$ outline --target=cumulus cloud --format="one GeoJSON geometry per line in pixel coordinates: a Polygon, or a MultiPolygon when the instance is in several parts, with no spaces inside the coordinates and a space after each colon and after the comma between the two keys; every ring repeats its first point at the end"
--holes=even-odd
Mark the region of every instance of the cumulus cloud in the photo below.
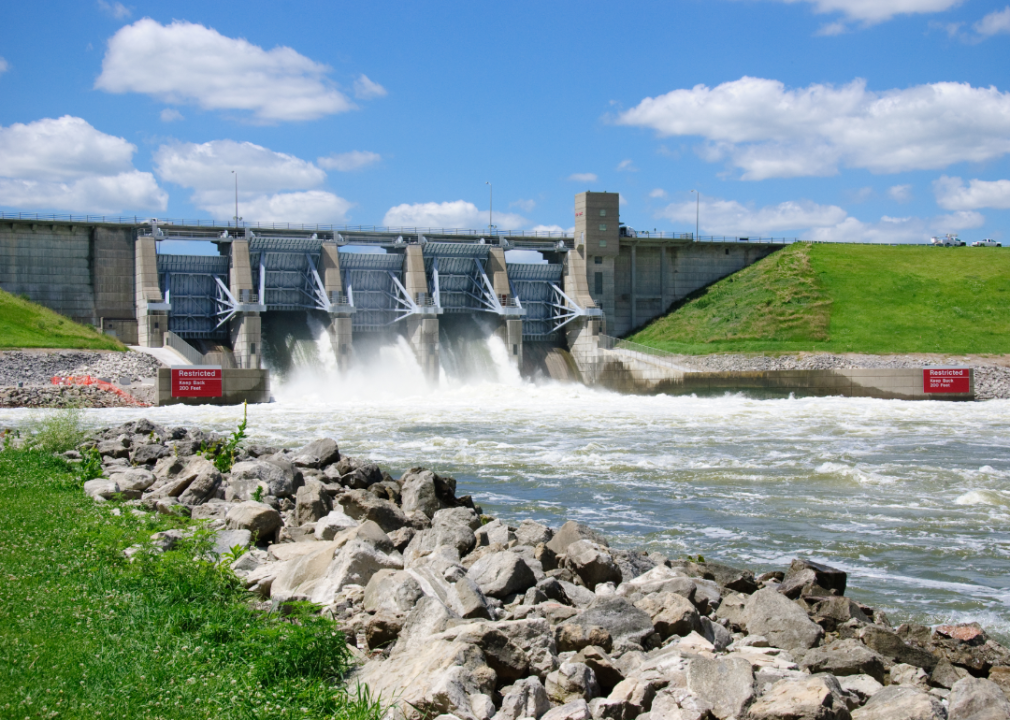
{"type": "Polygon", "coordinates": [[[616,168],[617,172],[618,171],[638,172],[638,168],[634,166],[632,159],[625,159],[618,164],[616,168]]]}
{"type": "Polygon", "coordinates": [[[354,91],[355,97],[365,100],[385,96],[389,93],[383,86],[371,80],[365,75],[361,74],[354,83],[354,91]]]}
{"type": "Polygon", "coordinates": [[[865,80],[857,80],[843,86],[815,84],[799,89],[787,89],[780,81],[746,77],[711,88],[701,85],[645,99],[616,118],[619,124],[653,129],[661,136],[698,136],[707,140],[698,152],[707,161],[725,161],[742,170],[742,179],[755,180],[789,177],[834,175],[843,166],[868,169],[875,174],[941,168],[962,161],[982,162],[1010,153],[1010,95],[993,88],[975,88],[965,83],[944,82],[878,93],[866,90],[865,80]]]}
{"type": "Polygon", "coordinates": [[[575,173],[570,175],[568,179],[575,182],[594,183],[598,181],[598,176],[593,173],[575,173]]]}
{"type": "Polygon", "coordinates": [[[311,162],[248,142],[217,140],[204,143],[179,143],[162,145],[154,154],[156,172],[161,179],[193,190],[192,203],[218,217],[231,217],[234,212],[234,171],[238,172],[240,214],[248,221],[277,222],[330,223],[344,221],[352,203],[330,192],[318,189],[326,179],[326,173],[311,162]]]}
{"type": "Polygon", "coordinates": [[[946,210],[966,211],[984,208],[1010,209],[1010,180],[987,181],[975,179],[970,180],[967,187],[960,177],[949,177],[945,175],[934,181],[933,188],[937,203],[946,210]]]}
{"type": "MultiPolygon", "coordinates": [[[[472,203],[462,200],[448,202],[433,202],[396,205],[388,210],[383,220],[383,225],[390,227],[447,228],[462,228],[475,229],[486,228],[488,224],[488,211],[479,209],[472,203]]],[[[500,229],[515,229],[524,226],[527,221],[519,215],[504,213],[494,213],[494,224],[500,229]]]]}
{"type": "MultiPolygon", "coordinates": [[[[838,225],[848,216],[841,207],[821,205],[808,201],[789,201],[759,208],[742,204],[734,200],[726,200],[715,198],[702,198],[699,210],[702,234],[734,236],[758,236],[802,231],[812,227],[825,227],[838,225]]],[[[694,224],[696,216],[696,200],[670,203],[656,215],[677,222],[694,224]]]]}
{"type": "Polygon", "coordinates": [[[663,188],[657,188],[652,190],[649,194],[649,198],[667,198],[667,193],[663,188]]]}
{"type": "Polygon", "coordinates": [[[164,108],[160,114],[160,119],[164,122],[171,122],[185,119],[181,112],[174,108],[164,108]]]}
{"type": "Polygon", "coordinates": [[[350,152],[339,154],[335,154],[317,159],[318,165],[329,170],[335,170],[343,172],[348,172],[360,169],[376,163],[382,159],[380,154],[368,151],[350,151],[350,152]]]}
{"type": "Polygon", "coordinates": [[[565,234],[570,234],[574,233],[574,226],[570,228],[566,229],[556,224],[545,225],[543,224],[538,224],[531,228],[531,232],[558,234],[558,233],[565,234]]]}
{"type": "Polygon", "coordinates": [[[998,34],[1003,34],[1010,33],[1010,5],[1002,10],[991,12],[975,23],[973,27],[976,32],[983,38],[992,36],[998,34]]]}
{"type": "Polygon", "coordinates": [[[0,57],[0,74],[2,74],[7,71],[8,71],[10,67],[8,62],[2,57],[0,57]]]}
{"type": "Polygon", "coordinates": [[[114,93],[139,92],[175,104],[195,104],[203,109],[248,111],[256,121],[267,122],[309,120],[354,109],[353,103],[333,86],[327,77],[328,67],[312,60],[285,46],[266,50],[243,39],[230,38],[202,25],[181,21],[164,26],[149,18],[144,18],[119,30],[110,40],[95,88],[114,93]]]}
{"type": "Polygon", "coordinates": [[[819,241],[900,244],[925,243],[933,236],[950,232],[955,233],[982,226],[986,220],[980,213],[970,211],[953,213],[932,218],[905,217],[899,218],[884,216],[877,223],[867,223],[850,216],[833,227],[812,228],[803,235],[804,239],[819,241]]]}
{"type": "Polygon", "coordinates": [[[106,0],[98,0],[97,4],[100,9],[115,19],[124,19],[130,17],[132,13],[131,10],[119,2],[106,2],[106,0]]]}
{"type": "Polygon", "coordinates": [[[894,200],[900,203],[909,202],[912,198],[912,186],[908,184],[894,185],[888,189],[888,195],[894,200]]]}
{"type": "Polygon", "coordinates": [[[137,147],[122,138],[102,133],[81,118],[64,116],[57,119],[46,118],[26,124],[16,123],[0,129],[0,205],[23,208],[55,209],[96,214],[109,214],[134,210],[165,210],[168,196],[157,184],[153,175],[135,170],[131,159],[137,147]]]}
{"type": "Polygon", "coordinates": [[[532,199],[519,199],[509,204],[509,207],[517,207],[524,212],[532,212],[536,206],[536,202],[532,199]]]}
{"type": "Polygon", "coordinates": [[[813,5],[817,13],[841,13],[848,19],[870,24],[882,22],[902,14],[921,14],[941,12],[960,4],[961,0],[777,0],[786,3],[806,2],[813,5]]]}

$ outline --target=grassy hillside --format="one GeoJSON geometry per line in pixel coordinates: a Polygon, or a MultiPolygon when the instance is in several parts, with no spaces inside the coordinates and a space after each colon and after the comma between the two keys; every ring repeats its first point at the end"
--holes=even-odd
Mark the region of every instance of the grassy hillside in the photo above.
{"type": "Polygon", "coordinates": [[[87,349],[126,350],[122,343],[87,326],[78,324],[66,317],[25,299],[0,290],[0,349],[32,348],[87,349]]]}
{"type": "Polygon", "coordinates": [[[1009,354],[1010,345],[1010,250],[999,248],[939,248],[924,246],[874,246],[835,244],[795,244],[709,287],[628,339],[677,353],[823,351],[828,352],[1009,354]]]}

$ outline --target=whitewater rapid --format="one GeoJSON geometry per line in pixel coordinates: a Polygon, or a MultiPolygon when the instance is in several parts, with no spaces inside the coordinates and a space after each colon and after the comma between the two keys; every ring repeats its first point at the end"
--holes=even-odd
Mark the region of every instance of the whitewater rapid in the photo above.
{"type": "MultiPolygon", "coordinates": [[[[975,403],[911,402],[840,398],[754,400],[738,394],[714,398],[621,395],[573,384],[525,382],[509,364],[506,348],[493,337],[470,348],[463,375],[444,369],[438,387],[428,387],[405,341],[389,344],[342,378],[324,365],[293,372],[275,388],[276,403],[248,407],[251,442],[293,446],[325,434],[338,440],[343,453],[371,458],[396,475],[417,464],[457,477],[461,494],[470,494],[488,512],[514,523],[529,517],[555,526],[574,518],[603,530],[618,545],[656,549],[674,558],[690,554],[761,570],[782,569],[798,554],[848,570],[852,597],[886,610],[893,619],[930,623],[977,620],[1006,640],[1010,632],[1010,400],[975,403]]],[[[167,426],[186,425],[229,431],[241,417],[241,408],[173,407],[87,411],[88,422],[107,427],[142,415],[167,426]]],[[[0,424],[18,424],[28,411],[2,410],[0,424]]]]}

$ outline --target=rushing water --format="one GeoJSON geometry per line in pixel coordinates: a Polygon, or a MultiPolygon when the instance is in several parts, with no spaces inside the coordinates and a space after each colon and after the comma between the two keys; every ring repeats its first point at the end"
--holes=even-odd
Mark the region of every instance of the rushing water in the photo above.
{"type": "MultiPolygon", "coordinates": [[[[325,434],[338,439],[343,452],[376,460],[395,474],[417,464],[456,476],[461,493],[470,493],[487,512],[515,522],[530,517],[555,526],[571,517],[603,530],[618,545],[660,550],[672,557],[694,554],[759,570],[782,569],[798,554],[848,570],[852,597],[886,610],[893,619],[926,622],[978,620],[1005,640],[1010,634],[1010,400],[975,403],[911,402],[837,398],[755,400],[736,394],[718,398],[626,396],[570,384],[524,382],[508,364],[506,347],[493,338],[453,348],[451,366],[436,388],[428,388],[405,340],[377,349],[344,378],[335,377],[323,361],[275,387],[276,404],[249,406],[250,433],[255,442],[294,445],[325,434]]],[[[142,415],[167,425],[182,424],[232,430],[242,409],[176,406],[157,409],[88,411],[91,421],[108,426],[142,415]]],[[[0,411],[0,423],[17,423],[25,411],[0,411]]]]}

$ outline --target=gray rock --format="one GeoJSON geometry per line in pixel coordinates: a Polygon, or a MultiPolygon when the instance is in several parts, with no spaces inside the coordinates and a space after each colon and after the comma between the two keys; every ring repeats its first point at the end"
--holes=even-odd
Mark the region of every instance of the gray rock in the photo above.
{"type": "Polygon", "coordinates": [[[380,612],[372,617],[365,626],[365,635],[367,647],[371,650],[389,647],[396,641],[402,629],[403,621],[402,615],[396,615],[380,612]]]}
{"type": "Polygon", "coordinates": [[[131,462],[138,465],[145,465],[153,463],[162,458],[172,455],[172,451],[166,446],[159,444],[144,444],[134,448],[130,454],[131,462]]]}
{"type": "Polygon", "coordinates": [[[116,483],[124,494],[128,493],[132,496],[139,497],[139,493],[146,490],[154,484],[156,480],[155,474],[143,468],[131,468],[122,471],[111,473],[109,479],[116,483]]]}
{"type": "Polygon", "coordinates": [[[360,523],[347,515],[340,509],[335,509],[315,523],[314,534],[317,540],[326,541],[332,540],[337,534],[345,530],[357,527],[360,523]]]}
{"type": "Polygon", "coordinates": [[[178,476],[181,481],[188,481],[186,488],[178,497],[180,503],[187,505],[199,505],[213,497],[222,481],[222,476],[213,463],[201,456],[195,456],[178,476]]]}
{"type": "Polygon", "coordinates": [[[87,495],[97,501],[102,502],[111,499],[120,493],[120,489],[116,482],[109,479],[99,478],[84,482],[84,490],[87,495]]]}
{"type": "Polygon", "coordinates": [[[587,609],[567,622],[585,627],[601,627],[608,631],[613,639],[615,646],[624,641],[644,646],[647,640],[655,631],[649,615],[636,607],[623,598],[611,597],[597,600],[587,609]]]}
{"type": "Polygon", "coordinates": [[[908,664],[923,668],[929,673],[935,667],[938,660],[936,656],[924,649],[906,644],[892,631],[877,625],[868,625],[857,631],[857,636],[868,647],[874,650],[884,657],[895,662],[908,664]]]}
{"type": "Polygon", "coordinates": [[[859,705],[863,705],[874,695],[885,687],[881,683],[868,675],[850,675],[837,678],[843,690],[856,698],[859,705]]]}
{"type": "Polygon", "coordinates": [[[566,566],[578,575],[589,589],[595,589],[598,584],[609,582],[619,584],[622,579],[622,572],[606,547],[587,540],[580,540],[570,544],[566,549],[566,566]]]}
{"type": "Polygon", "coordinates": [[[435,475],[431,470],[413,469],[405,473],[401,479],[401,503],[404,513],[420,512],[430,518],[441,508],[435,485],[435,475]]]}
{"type": "Polygon", "coordinates": [[[746,604],[744,618],[749,633],[764,635],[773,646],[789,650],[800,648],[805,649],[816,646],[824,634],[823,629],[809,619],[806,613],[795,603],[772,588],[766,588],[751,595],[746,604]]]}
{"type": "Polygon", "coordinates": [[[557,667],[557,650],[547,621],[541,618],[530,618],[521,620],[501,621],[493,623],[493,627],[504,634],[513,643],[524,650],[529,658],[530,670],[542,678],[557,667]]]}
{"type": "Polygon", "coordinates": [[[606,695],[610,693],[616,685],[625,679],[623,674],[617,664],[602,647],[592,645],[583,648],[572,658],[570,662],[578,662],[586,664],[593,672],[601,689],[601,694],[606,695]]]}
{"type": "Polygon", "coordinates": [[[947,714],[939,699],[914,688],[899,686],[889,686],[873,695],[865,705],[852,713],[852,720],[947,720],[947,714]]]}
{"type": "Polygon", "coordinates": [[[252,535],[250,531],[245,529],[236,529],[234,530],[221,530],[215,533],[213,540],[213,552],[219,556],[231,551],[235,548],[239,547],[244,549],[249,547],[252,542],[252,535]]]}
{"type": "Polygon", "coordinates": [[[476,538],[476,544],[482,547],[486,546],[497,545],[506,546],[515,537],[510,531],[507,524],[498,519],[479,527],[475,532],[476,538]]]}
{"type": "Polygon", "coordinates": [[[337,443],[330,438],[320,438],[293,452],[292,463],[299,467],[322,468],[339,460],[340,455],[337,443]]]}
{"type": "Polygon", "coordinates": [[[694,605],[687,599],[681,595],[669,592],[651,594],[634,603],[635,607],[649,614],[656,631],[663,640],[673,635],[685,636],[694,631],[702,631],[702,627],[700,617],[694,605]]]}
{"type": "Polygon", "coordinates": [[[802,679],[785,679],[777,682],[749,708],[748,720],[850,720],[850,714],[844,700],[843,691],[834,676],[821,674],[802,679]]]}
{"type": "Polygon", "coordinates": [[[194,519],[225,519],[227,514],[233,506],[231,503],[211,498],[212,499],[202,505],[198,505],[192,508],[191,517],[194,519]]]}
{"type": "Polygon", "coordinates": [[[956,682],[950,692],[948,710],[948,720],[1010,720],[1010,702],[997,684],[987,679],[967,677],[956,682]]]}
{"type": "Polygon", "coordinates": [[[101,441],[97,445],[97,450],[101,455],[116,458],[129,458],[129,448],[128,441],[124,438],[115,438],[117,439],[101,441]]]}
{"type": "Polygon", "coordinates": [[[843,639],[826,646],[814,648],[807,652],[801,665],[812,673],[827,672],[839,677],[853,675],[869,675],[883,685],[885,677],[885,658],[856,639],[843,639]]]}
{"type": "Polygon", "coordinates": [[[332,500],[322,483],[315,480],[310,480],[296,491],[295,512],[295,522],[297,526],[316,522],[326,516],[332,509],[332,500]]]}
{"type": "Polygon", "coordinates": [[[421,646],[429,641],[430,636],[443,632],[453,620],[458,620],[459,616],[436,598],[425,595],[418,600],[412,610],[408,613],[398,640],[395,652],[402,653],[415,646],[421,646]]]}
{"type": "Polygon", "coordinates": [[[798,558],[793,560],[778,589],[791,600],[807,594],[824,595],[831,594],[840,596],[844,595],[847,581],[847,574],[840,570],[808,560],[798,558]]]}
{"type": "Polygon", "coordinates": [[[834,632],[838,626],[847,623],[852,620],[856,620],[860,624],[869,624],[871,620],[858,604],[848,598],[837,596],[839,597],[810,598],[810,608],[809,613],[811,617],[829,632],[834,632]]]}
{"type": "Polygon", "coordinates": [[[365,490],[351,490],[335,498],[347,516],[357,520],[371,520],[376,523],[387,533],[391,532],[410,524],[409,520],[402,510],[391,502],[379,498],[365,490]]]}
{"type": "Polygon", "coordinates": [[[405,614],[410,612],[424,593],[416,579],[408,573],[403,571],[387,569],[381,569],[372,576],[365,588],[363,604],[365,611],[372,613],[386,612],[392,614],[405,614]]]}
{"type": "Polygon", "coordinates": [[[689,575],[717,583],[718,586],[744,594],[751,594],[759,588],[752,572],[715,562],[702,562],[678,561],[671,564],[673,569],[682,571],[689,575]]]}
{"type": "Polygon", "coordinates": [[[600,689],[594,673],[586,664],[578,662],[563,662],[556,671],[549,673],[546,678],[545,687],[550,699],[561,704],[565,704],[577,700],[587,701],[599,695],[600,689]]]}
{"type": "Polygon", "coordinates": [[[701,634],[715,647],[717,651],[724,651],[733,641],[733,637],[729,630],[717,623],[712,621],[708,617],[700,616],[701,634]]]}
{"type": "Polygon", "coordinates": [[[276,497],[290,497],[295,491],[294,481],[275,463],[268,462],[264,459],[237,462],[232,468],[230,478],[225,497],[229,502],[251,500],[259,487],[262,495],[268,495],[276,497]]]}
{"type": "MultiPolygon", "coordinates": [[[[392,556],[384,552],[366,539],[355,538],[350,540],[334,553],[332,561],[327,568],[324,576],[319,579],[311,589],[308,600],[323,605],[328,605],[334,602],[334,596],[348,585],[358,585],[365,587],[376,573],[384,569],[402,570],[402,563],[398,555],[392,556]]],[[[352,533],[359,532],[360,528],[348,532],[352,533]]]]}
{"type": "Polygon", "coordinates": [[[521,522],[515,533],[517,544],[535,547],[541,543],[548,544],[553,537],[553,531],[547,526],[528,519],[521,522]]]}
{"type": "Polygon", "coordinates": [[[492,597],[503,598],[510,594],[523,592],[537,583],[534,573],[522,558],[512,552],[500,552],[486,555],[473,564],[467,574],[477,585],[484,594],[492,597]]]}
{"type": "Polygon", "coordinates": [[[468,577],[463,577],[455,582],[449,595],[450,606],[463,618],[476,619],[493,619],[492,611],[487,599],[476,583],[468,577]]]}
{"type": "Polygon", "coordinates": [[[231,529],[241,529],[248,530],[256,535],[257,542],[261,542],[272,536],[281,525],[281,517],[277,510],[266,504],[253,501],[247,501],[235,505],[228,513],[226,517],[226,528],[231,529]]]}
{"type": "Polygon", "coordinates": [[[592,716],[590,712],[589,707],[585,700],[579,699],[554,708],[549,711],[542,716],[540,720],[589,720],[592,716]]]}
{"type": "Polygon", "coordinates": [[[564,623],[555,627],[554,634],[555,641],[559,652],[579,652],[588,647],[592,646],[599,647],[608,652],[613,648],[613,640],[608,630],[599,626],[587,626],[568,623],[564,623]]]}
{"type": "Polygon", "coordinates": [[[709,708],[716,718],[742,717],[754,697],[754,676],[750,662],[742,658],[707,658],[699,655],[691,660],[687,673],[687,691],[709,708]]]}
{"type": "Polygon", "coordinates": [[[521,718],[531,718],[538,719],[551,709],[550,702],[545,688],[537,677],[529,677],[517,681],[503,697],[500,710],[494,715],[494,720],[517,720],[521,718]]]}
{"type": "Polygon", "coordinates": [[[952,689],[955,683],[968,676],[968,672],[963,668],[952,665],[946,658],[941,658],[930,674],[930,682],[934,685],[948,689],[952,689]]]}
{"type": "Polygon", "coordinates": [[[526,675],[529,669],[529,658],[525,651],[510,639],[507,635],[488,623],[468,623],[449,629],[442,634],[443,637],[457,639],[477,645],[483,652],[486,664],[496,673],[499,681],[516,680],[526,675]]]}
{"type": "Polygon", "coordinates": [[[572,521],[567,521],[546,545],[550,549],[559,555],[565,553],[569,545],[579,540],[588,540],[605,547],[610,547],[604,536],[588,527],[572,521]]]}

